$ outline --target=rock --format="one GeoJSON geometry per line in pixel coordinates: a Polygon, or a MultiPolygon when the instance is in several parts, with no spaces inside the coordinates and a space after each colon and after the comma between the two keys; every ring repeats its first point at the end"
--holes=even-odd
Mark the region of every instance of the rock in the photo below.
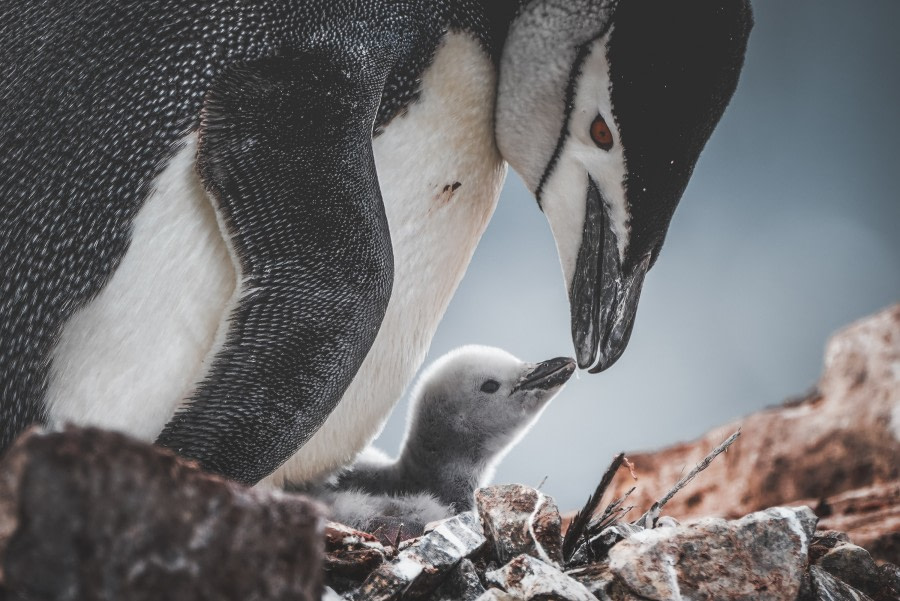
{"type": "Polygon", "coordinates": [[[892,564],[883,564],[879,569],[879,579],[883,587],[884,599],[895,601],[900,598],[900,567],[892,564]]]}
{"type": "Polygon", "coordinates": [[[567,571],[566,574],[581,583],[589,592],[602,601],[609,599],[610,588],[615,581],[615,577],[609,567],[609,561],[602,561],[567,571]]]}
{"type": "Polygon", "coordinates": [[[661,516],[657,522],[657,527],[676,527],[680,525],[680,522],[674,518],[670,516],[661,516]]]}
{"type": "Polygon", "coordinates": [[[529,555],[520,555],[499,570],[488,572],[485,576],[488,582],[499,587],[519,599],[551,599],[559,601],[597,601],[595,597],[580,583],[554,567],[529,555]]]}
{"type": "Polygon", "coordinates": [[[318,506],[298,496],[249,489],[205,473],[171,453],[115,433],[91,429],[68,429],[61,433],[27,433],[9,450],[0,465],[0,549],[4,583],[10,598],[36,600],[78,599],[181,600],[210,599],[318,600],[322,590],[322,522],[318,506]]]}
{"type": "MultiPolygon", "coordinates": [[[[676,445],[654,453],[628,453],[639,479],[638,488],[629,501],[639,507],[648,507],[679,479],[684,466],[691,466],[740,426],[743,437],[666,506],[666,511],[680,519],[713,515],[733,518],[771,506],[807,504],[815,508],[821,499],[828,501],[817,514],[829,521],[827,527],[847,531],[854,543],[864,546],[877,558],[900,564],[900,501],[887,499],[888,492],[900,489],[900,377],[900,304],[848,326],[831,338],[826,350],[824,371],[816,391],[801,400],[758,413],[717,428],[695,441],[676,445]],[[882,501],[863,516],[842,513],[841,496],[858,494],[859,499],[882,486],[882,501]],[[840,516],[846,516],[850,526],[840,525],[840,516]]],[[[635,485],[627,472],[618,475],[608,494],[614,499],[635,485]]]]}
{"type": "Polygon", "coordinates": [[[520,485],[503,485],[479,489],[475,494],[476,506],[497,558],[504,563],[521,554],[527,554],[546,562],[557,563],[562,561],[561,540],[561,517],[553,499],[534,489],[520,485]]]}
{"type": "Polygon", "coordinates": [[[385,559],[384,553],[372,548],[359,548],[327,553],[325,561],[325,582],[338,591],[345,592],[359,585],[376,569],[384,563],[385,559]]]}
{"type": "Polygon", "coordinates": [[[807,563],[808,546],[815,529],[816,518],[808,508],[774,508],[730,522],[712,517],[677,527],[666,527],[640,532],[617,544],[609,552],[610,570],[626,588],[641,597],[652,599],[730,600],[763,601],[793,601],[797,598],[807,563]]]}
{"type": "Polygon", "coordinates": [[[835,547],[818,560],[817,564],[832,575],[855,588],[871,596],[875,595],[880,587],[879,582],[880,577],[878,567],[868,552],[863,548],[850,544],[844,544],[835,547]]]}
{"type": "Polygon", "coordinates": [[[817,566],[810,566],[810,573],[816,601],[873,601],[870,597],[848,585],[817,566]]]}
{"type": "Polygon", "coordinates": [[[607,527],[596,536],[589,541],[590,545],[591,551],[595,557],[606,557],[610,549],[618,543],[645,529],[641,527],[627,523],[621,523],[607,527]]]}
{"type": "Polygon", "coordinates": [[[377,539],[374,535],[351,528],[343,524],[330,521],[326,521],[324,529],[324,537],[326,549],[334,549],[342,547],[349,544],[354,544],[363,542],[376,543],[377,539]]]}
{"type": "Polygon", "coordinates": [[[850,543],[850,539],[845,533],[833,530],[817,530],[811,540],[809,553],[810,563],[814,563],[829,551],[835,547],[846,543],[850,543]]]}
{"type": "Polygon", "coordinates": [[[397,599],[400,595],[423,595],[433,590],[448,573],[462,560],[482,548],[486,541],[479,519],[474,513],[466,512],[440,523],[431,531],[413,542],[393,560],[380,566],[366,579],[361,587],[347,597],[351,599],[373,601],[397,599]]]}
{"type": "Polygon", "coordinates": [[[879,567],[871,556],[865,549],[849,543],[843,543],[836,546],[816,560],[817,566],[842,582],[867,595],[875,601],[897,601],[900,597],[900,569],[890,563],[879,567]]]}
{"type": "Polygon", "coordinates": [[[326,586],[322,594],[321,601],[343,601],[343,597],[338,593],[334,590],[326,586]]]}
{"type": "Polygon", "coordinates": [[[475,601],[486,592],[480,580],[474,564],[469,559],[463,559],[453,570],[450,575],[438,588],[430,598],[434,601],[475,601]]]}
{"type": "Polygon", "coordinates": [[[523,601],[523,598],[515,596],[499,589],[492,589],[494,588],[488,590],[475,601],[523,601]]]}
{"type": "Polygon", "coordinates": [[[325,560],[324,564],[326,584],[340,592],[346,592],[358,586],[377,568],[385,562],[388,552],[372,535],[329,521],[325,527],[325,560]]]}

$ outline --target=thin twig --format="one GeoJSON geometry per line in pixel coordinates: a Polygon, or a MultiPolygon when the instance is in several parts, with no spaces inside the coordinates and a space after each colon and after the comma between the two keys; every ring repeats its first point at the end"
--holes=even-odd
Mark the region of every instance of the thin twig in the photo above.
{"type": "Polygon", "coordinates": [[[384,531],[384,525],[379,525],[374,532],[369,533],[377,539],[380,537],[383,545],[386,546],[391,546],[392,542],[384,531]]]}
{"type": "Polygon", "coordinates": [[[594,520],[595,524],[601,522],[611,515],[625,502],[636,489],[636,487],[632,487],[621,497],[610,503],[598,519],[594,520]]]}
{"type": "Polygon", "coordinates": [[[603,523],[599,525],[598,531],[596,531],[596,534],[602,533],[602,531],[619,523],[622,518],[635,508],[633,504],[629,506],[620,508],[603,523]]]}
{"type": "Polygon", "coordinates": [[[682,489],[701,472],[707,468],[717,456],[726,451],[731,445],[741,434],[740,428],[727,439],[713,450],[685,476],[683,476],[663,498],[653,504],[653,506],[634,523],[647,528],[654,528],[662,509],[672,497],[682,489]]]}
{"type": "Polygon", "coordinates": [[[588,499],[584,507],[574,517],[564,537],[562,548],[564,561],[568,561],[576,549],[576,542],[580,540],[598,507],[606,490],[623,462],[625,457],[624,453],[619,453],[610,464],[594,492],[588,499]]]}
{"type": "Polygon", "coordinates": [[[404,524],[400,523],[396,536],[395,541],[394,548],[398,550],[399,550],[399,543],[400,545],[403,529],[404,524]]]}

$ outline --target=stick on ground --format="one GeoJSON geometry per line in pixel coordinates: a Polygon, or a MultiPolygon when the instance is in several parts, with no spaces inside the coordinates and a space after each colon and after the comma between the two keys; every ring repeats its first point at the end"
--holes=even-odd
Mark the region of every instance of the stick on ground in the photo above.
{"type": "Polygon", "coordinates": [[[742,431],[738,430],[722,443],[714,449],[686,475],[680,479],[668,493],[663,498],[658,501],[633,524],[647,528],[654,528],[659,517],[662,509],[670,499],[682,489],[701,472],[707,468],[716,457],[726,451],[731,445],[740,435],[742,431]]]}

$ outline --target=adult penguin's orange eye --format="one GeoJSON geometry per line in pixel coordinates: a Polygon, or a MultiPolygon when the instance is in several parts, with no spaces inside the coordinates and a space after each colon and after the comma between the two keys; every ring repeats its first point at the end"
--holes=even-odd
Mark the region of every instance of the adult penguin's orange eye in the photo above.
{"type": "Polygon", "coordinates": [[[590,131],[591,137],[594,143],[601,149],[608,151],[612,148],[614,142],[611,130],[602,116],[598,114],[591,124],[590,131]]]}

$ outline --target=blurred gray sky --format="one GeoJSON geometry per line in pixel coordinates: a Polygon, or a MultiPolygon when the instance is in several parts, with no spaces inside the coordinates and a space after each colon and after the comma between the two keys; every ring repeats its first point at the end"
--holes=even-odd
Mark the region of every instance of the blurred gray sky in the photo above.
{"type": "MultiPolygon", "coordinates": [[[[826,337],[844,324],[900,300],[900,37],[900,0],[756,0],[756,22],[742,79],[733,101],[704,152],[673,221],[661,258],[648,276],[629,349],[612,369],[600,375],[581,374],[553,402],[529,435],[501,463],[495,481],[536,485],[547,475],[544,488],[565,509],[582,504],[616,451],[653,448],[692,438],[715,426],[807,390],[818,379],[826,337]]],[[[433,342],[427,363],[462,343],[497,345],[530,362],[572,353],[566,296],[554,244],[545,219],[518,178],[511,173],[495,215],[433,342]]],[[[394,454],[402,437],[406,414],[406,400],[393,413],[377,445],[394,454]]]]}

